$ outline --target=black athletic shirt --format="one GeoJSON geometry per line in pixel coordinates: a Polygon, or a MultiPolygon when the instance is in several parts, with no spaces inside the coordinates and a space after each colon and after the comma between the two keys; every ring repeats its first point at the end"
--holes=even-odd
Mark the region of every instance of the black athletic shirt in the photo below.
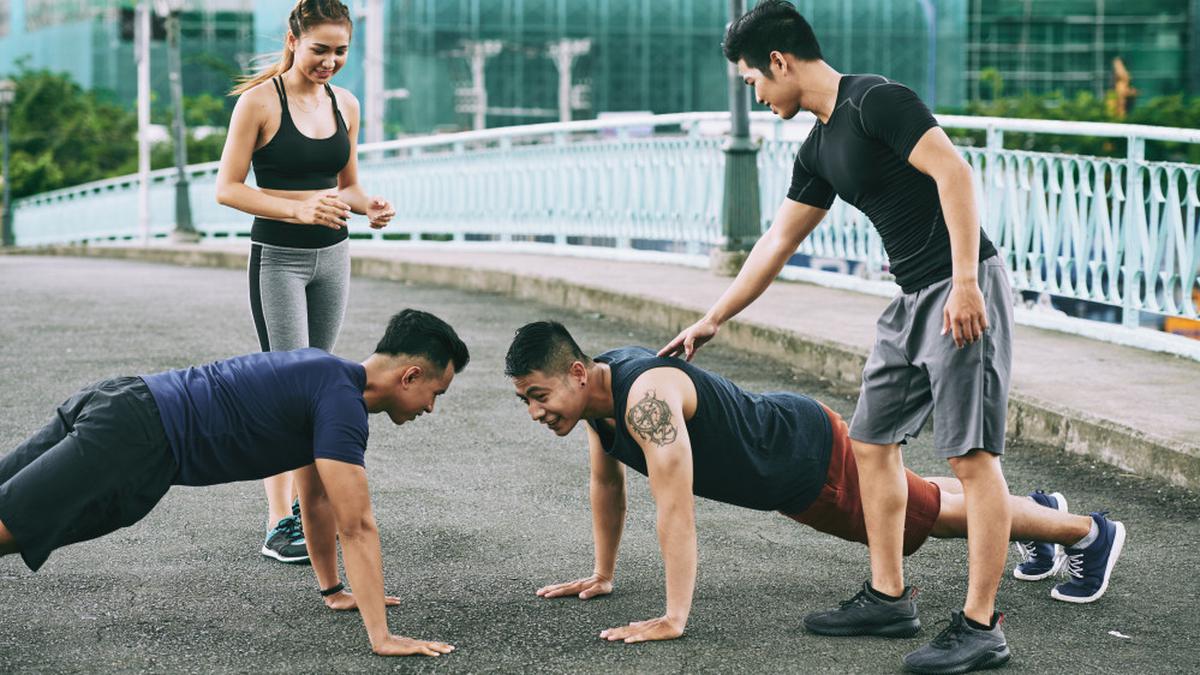
{"type": "MultiPolygon", "coordinates": [[[[335,133],[323,139],[313,139],[301,133],[291,118],[282,76],[271,79],[276,90],[282,110],[279,129],[266,144],[252,153],[252,163],[256,184],[261,188],[288,190],[311,190],[336,188],[338,184],[337,176],[349,161],[351,146],[347,124],[341,114],[332,88],[327,83],[324,88],[331,100],[335,121],[335,133]]],[[[258,217],[253,222],[251,234],[252,241],[279,246],[306,248],[323,248],[340,242],[348,237],[348,229],[344,226],[337,229],[315,225],[300,225],[258,217]]]]}
{"type": "MultiPolygon", "coordinates": [[[[788,198],[823,209],[830,208],[835,194],[864,213],[874,223],[890,261],[890,269],[905,294],[953,276],[950,242],[935,181],[908,163],[909,155],[924,133],[938,125],[926,106],[911,89],[877,75],[845,75],[840,80],[835,107],[827,123],[817,122],[796,156],[788,198]]],[[[979,252],[980,262],[996,254],[994,247],[981,228],[979,252]]]]}
{"type": "Polygon", "coordinates": [[[693,455],[693,492],[698,496],[753,509],[801,513],[817,498],[824,484],[832,445],[831,423],[821,406],[810,398],[790,393],[751,394],[724,378],[676,358],[660,358],[644,347],[625,347],[605,352],[594,359],[610,366],[615,411],[616,433],[600,419],[587,421],[600,436],[606,454],[647,476],[645,455],[624,424],[629,389],[641,374],[653,368],[668,367],[684,371],[696,388],[697,404],[694,416],[686,424],[693,455]]]}

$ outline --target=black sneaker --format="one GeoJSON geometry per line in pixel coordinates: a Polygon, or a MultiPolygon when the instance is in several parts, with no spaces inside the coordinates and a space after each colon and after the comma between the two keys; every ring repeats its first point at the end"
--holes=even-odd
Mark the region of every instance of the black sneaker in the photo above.
{"type": "Polygon", "coordinates": [[[862,589],[849,600],[840,603],[839,608],[811,613],[804,617],[804,626],[809,632],[829,636],[849,636],[870,635],[888,637],[911,637],[919,631],[920,627],[915,600],[918,591],[912,587],[906,587],[900,600],[890,600],[881,597],[870,588],[869,582],[864,582],[862,589]]]}
{"type": "Polygon", "coordinates": [[[960,611],[953,613],[950,625],[940,633],[927,645],[906,655],[903,660],[906,671],[917,673],[955,674],[1001,667],[1010,660],[1010,652],[1001,627],[1003,615],[996,615],[994,625],[990,630],[976,629],[967,624],[964,614],[960,611]]]}
{"type": "Polygon", "coordinates": [[[261,551],[262,555],[275,559],[281,562],[297,564],[310,562],[299,518],[291,515],[281,519],[273,529],[268,533],[261,551]]]}

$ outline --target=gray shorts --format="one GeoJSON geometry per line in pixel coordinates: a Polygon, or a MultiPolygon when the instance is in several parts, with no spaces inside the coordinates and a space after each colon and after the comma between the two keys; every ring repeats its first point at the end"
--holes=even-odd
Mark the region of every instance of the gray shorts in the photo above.
{"type": "Polygon", "coordinates": [[[1007,404],[1011,376],[1013,303],[1006,267],[995,255],[980,263],[978,279],[984,298],[989,325],[980,340],[957,349],[951,335],[941,335],[944,307],[952,287],[950,278],[912,293],[897,295],[878,320],[875,344],[865,366],[858,404],[850,426],[849,436],[856,441],[884,445],[903,442],[909,437],[916,437],[932,412],[934,416],[934,443],[937,454],[944,458],[957,457],[977,448],[998,455],[1004,451],[1007,404]]]}

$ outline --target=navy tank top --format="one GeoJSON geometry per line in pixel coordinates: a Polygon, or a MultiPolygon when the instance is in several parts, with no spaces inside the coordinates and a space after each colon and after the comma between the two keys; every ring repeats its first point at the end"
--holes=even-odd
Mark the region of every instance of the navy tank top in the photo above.
{"type": "MultiPolygon", "coordinates": [[[[332,102],[336,129],[332,135],[323,139],[314,139],[304,135],[296,127],[290,114],[285,87],[281,77],[274,77],[272,82],[279,97],[282,112],[279,129],[269,142],[252,153],[252,164],[257,185],[261,188],[288,190],[311,190],[336,188],[338,175],[349,160],[351,146],[347,124],[341,114],[332,88],[326,83],[325,89],[332,102]]],[[[339,243],[348,237],[348,229],[344,226],[338,229],[313,225],[300,225],[256,216],[251,231],[252,241],[271,245],[301,248],[322,248],[339,243]]]]}
{"type": "Polygon", "coordinates": [[[602,353],[594,359],[610,367],[615,411],[615,431],[601,420],[587,421],[599,435],[605,453],[640,473],[648,475],[644,453],[625,425],[625,412],[630,388],[640,375],[653,368],[667,367],[681,370],[690,378],[696,390],[697,404],[694,416],[686,424],[693,454],[693,491],[695,495],[753,509],[800,513],[813,503],[825,483],[832,446],[832,425],[819,403],[808,397],[786,392],[755,394],[746,392],[728,380],[677,358],[662,358],[644,347],[624,347],[602,353]]]}

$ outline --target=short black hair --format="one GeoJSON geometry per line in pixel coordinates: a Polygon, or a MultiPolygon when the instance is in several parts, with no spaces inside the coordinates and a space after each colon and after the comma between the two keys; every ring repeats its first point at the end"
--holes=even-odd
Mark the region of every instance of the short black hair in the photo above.
{"type": "Polygon", "coordinates": [[[375,353],[394,356],[401,354],[425,358],[439,369],[443,369],[453,361],[455,373],[461,372],[469,362],[470,357],[467,347],[448,323],[430,313],[413,309],[404,309],[391,317],[384,335],[375,349],[375,353]]]}
{"type": "Polygon", "coordinates": [[[505,366],[505,374],[509,377],[523,377],[535,371],[540,371],[548,375],[564,375],[574,361],[580,361],[586,364],[590,361],[564,326],[557,321],[537,321],[525,325],[517,330],[506,355],[505,366]]]}
{"type": "Polygon", "coordinates": [[[765,0],[731,23],[726,33],[722,46],[725,57],[734,64],[743,59],[748,67],[760,70],[767,78],[771,78],[769,54],[774,51],[791,54],[804,61],[824,59],[819,44],[810,24],[790,3],[783,0],[765,0]]]}

